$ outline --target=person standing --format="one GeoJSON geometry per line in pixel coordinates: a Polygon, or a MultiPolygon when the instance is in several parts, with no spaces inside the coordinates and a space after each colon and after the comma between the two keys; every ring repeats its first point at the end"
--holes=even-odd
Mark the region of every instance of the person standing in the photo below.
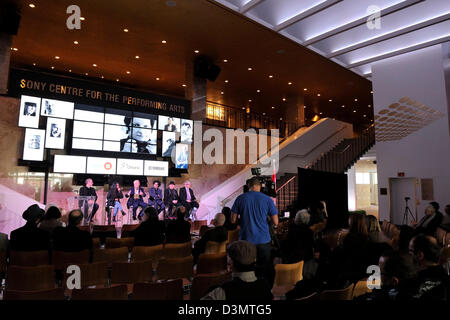
{"type": "Polygon", "coordinates": [[[93,222],[93,217],[94,219],[95,214],[99,208],[99,206],[96,202],[97,200],[97,196],[95,188],[93,188],[93,179],[89,178],[85,180],[85,186],[81,187],[79,191],[79,195],[82,196],[87,196],[96,197],[93,201],[93,206],[92,210],[90,215],[88,215],[89,208],[89,204],[93,200],[86,201],[80,201],[79,204],[81,210],[82,210],[84,217],[85,223],[88,223],[93,222]]]}
{"type": "Polygon", "coordinates": [[[156,180],[154,181],[153,182],[153,187],[148,189],[149,195],[149,199],[148,204],[153,207],[157,210],[157,211],[159,215],[160,211],[164,210],[165,208],[162,196],[162,191],[163,190],[159,189],[160,185],[160,181],[156,180]]]}
{"type": "Polygon", "coordinates": [[[197,201],[193,191],[190,187],[191,185],[190,181],[186,181],[184,184],[184,187],[180,188],[179,197],[180,201],[180,204],[186,208],[186,218],[188,218],[192,215],[195,219],[196,215],[195,214],[198,208],[199,208],[199,204],[197,201]]]}
{"type": "Polygon", "coordinates": [[[167,213],[168,218],[173,218],[174,216],[174,212],[173,214],[174,209],[178,206],[178,202],[179,198],[177,191],[175,188],[175,183],[174,181],[170,181],[169,186],[170,187],[166,189],[164,193],[164,202],[167,213]]]}
{"type": "MultiPolygon", "coordinates": [[[[114,182],[111,186],[110,190],[108,191],[107,198],[107,206],[109,207],[113,207],[113,222],[115,222],[117,213],[120,210],[122,213],[122,215],[126,215],[121,205],[120,201],[123,197],[123,192],[121,191],[120,186],[118,182],[114,182]]],[[[108,212],[108,224],[110,224],[111,214],[111,212],[108,212]]]]}
{"type": "Polygon", "coordinates": [[[273,201],[270,197],[260,192],[261,188],[261,184],[258,178],[254,177],[248,181],[249,191],[237,197],[231,209],[232,213],[231,223],[235,223],[239,215],[240,219],[240,229],[239,240],[246,240],[256,245],[257,251],[257,265],[258,269],[257,275],[266,279],[271,284],[273,284],[274,276],[274,272],[272,254],[271,234],[269,228],[268,218],[270,218],[276,230],[278,223],[278,213],[273,201]]]}
{"type": "Polygon", "coordinates": [[[143,214],[143,212],[148,205],[147,205],[143,199],[146,195],[143,188],[139,186],[141,185],[139,180],[134,180],[133,182],[133,186],[127,194],[126,197],[129,198],[127,202],[127,206],[128,208],[133,207],[133,219],[136,220],[136,213],[139,206],[143,209],[139,215],[139,219],[141,219],[143,214]]]}

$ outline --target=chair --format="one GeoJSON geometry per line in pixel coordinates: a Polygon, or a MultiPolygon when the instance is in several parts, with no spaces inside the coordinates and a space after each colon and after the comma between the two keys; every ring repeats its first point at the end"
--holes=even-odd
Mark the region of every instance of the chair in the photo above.
{"type": "Polygon", "coordinates": [[[219,272],[227,270],[227,254],[224,252],[220,253],[210,254],[200,254],[198,258],[197,267],[197,274],[212,273],[219,272]]]}
{"type": "Polygon", "coordinates": [[[121,286],[110,287],[112,288],[80,289],[74,289],[72,292],[72,300],[128,300],[128,294],[126,285],[119,285],[121,286]]]}
{"type": "Polygon", "coordinates": [[[101,262],[105,262],[107,263],[109,267],[111,267],[113,262],[128,262],[128,248],[124,247],[120,247],[122,248],[100,249],[95,249],[94,252],[93,257],[93,261],[94,263],[101,262]]]}
{"type": "Polygon", "coordinates": [[[193,256],[187,256],[189,257],[166,259],[162,259],[159,263],[157,269],[157,279],[164,280],[183,278],[188,279],[192,277],[193,273],[193,256]]]}
{"type": "Polygon", "coordinates": [[[151,259],[146,261],[132,262],[131,263],[125,262],[115,262],[112,264],[111,283],[114,284],[130,284],[140,282],[145,282],[152,281],[152,263],[151,259]]]}
{"type": "Polygon", "coordinates": [[[436,233],[436,238],[441,245],[445,245],[446,235],[447,232],[443,229],[441,228],[437,228],[436,233]]]}
{"type": "Polygon", "coordinates": [[[212,228],[206,225],[203,225],[200,227],[199,234],[200,239],[205,233],[207,231],[210,229],[212,229],[212,228]]]}
{"type": "MultiPolygon", "coordinates": [[[[98,263],[86,264],[79,264],[81,276],[80,279],[81,284],[81,288],[85,288],[91,286],[106,286],[108,282],[108,273],[107,266],[108,266],[106,262],[96,262],[98,263]]],[[[65,273],[63,285],[65,288],[67,285],[67,280],[70,274],[65,273]]]]}
{"type": "Polygon", "coordinates": [[[237,229],[230,231],[228,231],[228,243],[232,243],[232,242],[240,240],[239,239],[239,230],[237,227],[237,229]]]}
{"type": "Polygon", "coordinates": [[[117,238],[106,238],[105,246],[106,248],[110,248],[129,247],[127,248],[131,251],[134,245],[134,238],[132,237],[123,237],[119,239],[117,238]]]}
{"type": "Polygon", "coordinates": [[[190,300],[199,300],[209,292],[212,287],[220,285],[228,281],[231,281],[232,277],[231,272],[226,273],[204,274],[198,274],[193,278],[192,285],[190,293],[190,300]]]}
{"type": "Polygon", "coordinates": [[[443,247],[440,257],[439,264],[444,265],[446,265],[447,264],[449,259],[450,259],[450,247],[445,247],[444,249],[443,247]]]}
{"type": "Polygon", "coordinates": [[[87,232],[91,233],[91,226],[89,225],[79,225],[78,228],[83,231],[87,231],[87,232]]]}
{"type": "Polygon", "coordinates": [[[181,243],[177,244],[173,243],[166,244],[164,247],[164,252],[163,256],[167,259],[176,258],[186,257],[191,255],[192,253],[192,245],[191,241],[187,241],[189,242],[181,243]]]}
{"type": "Polygon", "coordinates": [[[200,230],[201,226],[207,225],[207,220],[195,220],[191,225],[191,232],[198,231],[200,230]]]}
{"type": "Polygon", "coordinates": [[[320,295],[320,300],[351,300],[352,298],[353,291],[354,285],[352,284],[347,287],[348,288],[337,290],[327,290],[323,291],[320,295]]]}
{"type": "Polygon", "coordinates": [[[121,236],[122,238],[131,237],[132,237],[132,232],[140,225],[138,224],[124,224],[126,225],[122,225],[121,236]]]}
{"type": "Polygon", "coordinates": [[[65,270],[69,265],[74,264],[85,264],[89,263],[90,255],[90,250],[82,250],[84,251],[74,252],[54,251],[53,253],[52,260],[55,270],[65,270]]]}
{"type": "Polygon", "coordinates": [[[132,300],[183,300],[183,283],[182,279],[179,279],[170,281],[157,283],[135,283],[133,289],[132,300]]]}
{"type": "Polygon", "coordinates": [[[9,265],[24,266],[50,265],[49,253],[48,250],[36,251],[16,251],[10,251],[9,265]]]}
{"type": "Polygon", "coordinates": [[[7,263],[6,256],[6,252],[7,251],[4,250],[0,251],[0,282],[2,278],[2,274],[5,274],[6,272],[6,267],[7,263]]]}
{"type": "Polygon", "coordinates": [[[64,292],[64,288],[55,288],[55,289],[35,291],[24,291],[6,290],[4,294],[4,300],[65,300],[64,292]]]}
{"type": "Polygon", "coordinates": [[[295,285],[298,281],[302,280],[302,273],[303,269],[304,261],[300,261],[292,264],[275,264],[275,275],[274,286],[280,286],[295,285]]]}
{"type": "Polygon", "coordinates": [[[372,290],[367,287],[367,279],[363,279],[355,283],[352,295],[352,299],[371,292],[372,290]]]}
{"type": "Polygon", "coordinates": [[[93,245],[93,249],[97,249],[101,247],[100,239],[98,238],[92,238],[93,245]]]}
{"type": "Polygon", "coordinates": [[[206,244],[205,252],[203,253],[208,254],[212,254],[226,252],[226,249],[227,241],[222,242],[208,241],[206,244]]]}
{"type": "Polygon", "coordinates": [[[100,238],[100,241],[103,245],[105,242],[106,237],[117,238],[117,232],[114,225],[94,225],[92,233],[92,238],[100,238]]]}
{"type": "Polygon", "coordinates": [[[161,244],[162,245],[150,246],[137,246],[133,248],[132,253],[132,260],[135,261],[152,260],[156,262],[156,261],[160,260],[163,255],[163,245],[161,244]]]}
{"type": "Polygon", "coordinates": [[[26,291],[51,290],[55,288],[55,278],[54,267],[51,265],[43,265],[39,266],[9,266],[7,276],[6,282],[6,286],[7,290],[26,291]]]}
{"type": "Polygon", "coordinates": [[[299,301],[315,301],[319,300],[320,295],[316,292],[308,296],[302,297],[295,300],[299,301]]]}

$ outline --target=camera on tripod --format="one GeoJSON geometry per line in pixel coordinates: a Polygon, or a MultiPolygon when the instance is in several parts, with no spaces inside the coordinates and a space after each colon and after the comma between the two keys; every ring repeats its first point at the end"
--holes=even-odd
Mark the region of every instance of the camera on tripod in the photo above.
{"type": "MultiPolygon", "coordinates": [[[[276,197],[275,183],[272,180],[272,176],[265,176],[261,175],[261,168],[252,168],[251,171],[253,176],[251,179],[255,177],[259,179],[261,186],[261,190],[259,191],[271,197],[274,198],[276,197]]],[[[248,179],[247,181],[246,179],[246,184],[244,187],[244,192],[247,192],[250,179],[248,179]]]]}

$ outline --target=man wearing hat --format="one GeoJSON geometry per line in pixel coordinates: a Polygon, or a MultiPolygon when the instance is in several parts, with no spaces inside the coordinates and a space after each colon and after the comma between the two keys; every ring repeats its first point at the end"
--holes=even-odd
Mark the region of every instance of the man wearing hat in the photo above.
{"type": "Polygon", "coordinates": [[[153,182],[153,187],[149,188],[149,197],[148,204],[153,207],[157,210],[157,211],[159,215],[160,211],[164,210],[165,208],[162,196],[162,191],[163,190],[159,189],[161,183],[157,180],[156,180],[154,181],[153,182]]]}
{"type": "Polygon", "coordinates": [[[227,248],[227,252],[232,262],[232,280],[225,283],[212,291],[202,298],[202,300],[252,300],[265,301],[272,300],[273,296],[271,292],[271,287],[267,281],[263,279],[258,279],[255,274],[255,268],[257,256],[257,249],[255,245],[245,240],[232,242],[227,248]]]}
{"type": "Polygon", "coordinates": [[[170,180],[169,187],[165,190],[164,195],[164,202],[167,214],[167,216],[170,220],[177,217],[173,214],[175,210],[178,205],[178,201],[179,199],[177,191],[175,188],[175,182],[170,180]]]}
{"type": "Polygon", "coordinates": [[[10,237],[10,244],[11,250],[20,251],[29,251],[48,250],[50,243],[50,237],[48,232],[38,228],[37,225],[42,217],[44,216],[45,211],[35,204],[27,208],[28,209],[22,214],[23,219],[27,221],[24,226],[15,230],[11,232],[10,237]]]}

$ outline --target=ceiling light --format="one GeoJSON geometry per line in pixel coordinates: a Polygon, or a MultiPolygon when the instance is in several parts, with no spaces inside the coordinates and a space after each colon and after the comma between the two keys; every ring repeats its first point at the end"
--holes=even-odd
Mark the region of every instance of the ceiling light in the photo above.
{"type": "Polygon", "coordinates": [[[221,94],[223,95],[224,93],[222,90],[221,94]]]}
{"type": "Polygon", "coordinates": [[[281,120],[283,120],[282,116],[280,119],[281,120]]]}
{"type": "Polygon", "coordinates": [[[319,97],[322,95],[320,93],[316,95],[319,97]]]}
{"type": "Polygon", "coordinates": [[[86,77],[88,74],[89,73],[85,73],[86,77]]]}
{"type": "Polygon", "coordinates": [[[94,62],[93,67],[97,67],[97,63],[96,65],[94,62]]]}
{"type": "Polygon", "coordinates": [[[225,83],[228,83],[230,81],[226,80],[225,79],[225,83]]]}
{"type": "Polygon", "coordinates": [[[286,98],[281,99],[284,101],[286,101],[286,98]]]}
{"type": "Polygon", "coordinates": [[[132,73],[130,71],[126,71],[127,75],[128,74],[132,73]]]}
{"type": "Polygon", "coordinates": [[[371,94],[373,94],[373,91],[371,91],[371,94]]]}
{"type": "Polygon", "coordinates": [[[250,100],[249,98],[248,102],[252,102],[251,98],[250,100]]]}
{"type": "Polygon", "coordinates": [[[166,40],[162,40],[162,43],[165,44],[168,42],[166,40]]]}
{"type": "Polygon", "coordinates": [[[137,55],[136,54],[135,58],[138,59],[141,57],[137,55]]]}
{"type": "Polygon", "coordinates": [[[245,110],[245,107],[242,107],[243,110],[245,110]]]}
{"type": "Polygon", "coordinates": [[[272,109],[275,109],[275,107],[272,107],[272,109]]]}
{"type": "Polygon", "coordinates": [[[59,60],[61,58],[59,56],[55,56],[55,59],[59,60]]]}
{"type": "Polygon", "coordinates": [[[78,41],[74,41],[74,44],[77,45],[80,43],[78,41]]]}
{"type": "Polygon", "coordinates": [[[356,98],[353,100],[356,102],[359,100],[356,98]]]}
{"type": "Polygon", "coordinates": [[[18,49],[16,48],[10,48],[14,51],[18,51],[18,49]]]}
{"type": "Polygon", "coordinates": [[[306,106],[303,107],[306,108],[306,106]]]}
{"type": "Polygon", "coordinates": [[[269,75],[269,78],[273,78],[273,75],[269,75]]]}
{"type": "Polygon", "coordinates": [[[223,62],[226,63],[229,61],[226,59],[224,59],[223,62]]]}
{"type": "Polygon", "coordinates": [[[158,77],[155,79],[158,81],[161,79],[158,77]]]}
{"type": "Polygon", "coordinates": [[[33,4],[29,4],[30,9],[31,8],[35,8],[36,6],[33,4]]]}
{"type": "Polygon", "coordinates": [[[70,70],[69,68],[69,72],[72,72],[71,68],[70,70]]]}
{"type": "Polygon", "coordinates": [[[101,78],[104,79],[104,76],[102,74],[101,78]]]}
{"type": "Polygon", "coordinates": [[[85,17],[80,17],[80,20],[83,21],[85,20],[85,17]]]}
{"type": "Polygon", "coordinates": [[[52,66],[51,69],[54,69],[56,67],[52,66]]]}
{"type": "Polygon", "coordinates": [[[292,82],[288,82],[288,85],[292,85],[292,82]]]}
{"type": "Polygon", "coordinates": [[[123,29],[124,32],[128,32],[129,30],[125,28],[126,29],[123,29]]]}
{"type": "Polygon", "coordinates": [[[258,88],[257,93],[260,93],[260,90],[258,88]]]}
{"type": "Polygon", "coordinates": [[[345,105],[340,106],[343,108],[345,108],[345,105]]]}
{"type": "Polygon", "coordinates": [[[186,84],[182,84],[182,87],[186,87],[186,84]]]}
{"type": "Polygon", "coordinates": [[[353,113],[356,113],[356,110],[353,110],[353,113]]]}
{"type": "Polygon", "coordinates": [[[119,79],[116,79],[117,82],[119,82],[119,79]]]}
{"type": "Polygon", "coordinates": [[[324,113],[321,112],[318,114],[322,115],[324,113]]]}
{"type": "Polygon", "coordinates": [[[199,50],[197,50],[193,51],[197,54],[199,53],[199,50]]]}
{"type": "Polygon", "coordinates": [[[368,107],[370,108],[371,106],[369,103],[368,107]]]}
{"type": "Polygon", "coordinates": [[[332,99],[329,99],[329,102],[332,102],[332,99]]]}
{"type": "Polygon", "coordinates": [[[250,67],[249,66],[248,71],[252,71],[252,68],[250,67]]]}
{"type": "Polygon", "coordinates": [[[36,63],[33,63],[33,66],[36,66],[36,63]]]}
{"type": "Polygon", "coordinates": [[[264,112],[261,114],[266,115],[266,113],[264,112]]]}
{"type": "Polygon", "coordinates": [[[363,115],[363,117],[366,117],[366,115],[363,115]]]}
{"type": "Polygon", "coordinates": [[[305,88],[302,90],[306,91],[309,89],[305,88]]]}

